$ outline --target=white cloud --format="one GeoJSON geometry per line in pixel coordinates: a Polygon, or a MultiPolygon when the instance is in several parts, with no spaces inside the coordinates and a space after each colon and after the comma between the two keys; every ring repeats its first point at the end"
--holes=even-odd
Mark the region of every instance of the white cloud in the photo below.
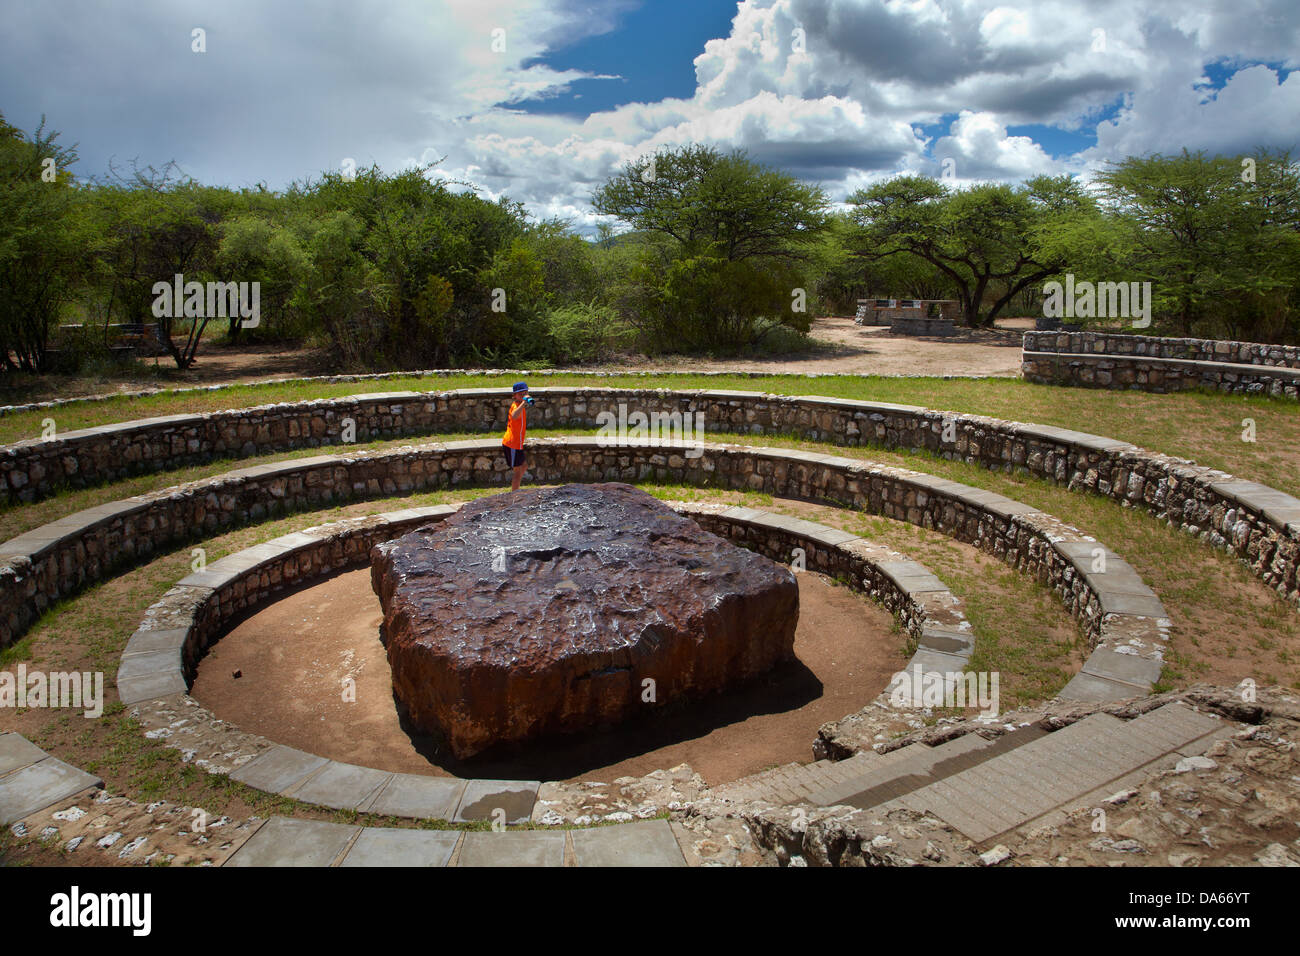
{"type": "Polygon", "coordinates": [[[946,160],[952,160],[951,170],[958,181],[1001,180],[1019,180],[1042,174],[1060,173],[1059,166],[1029,137],[1008,135],[1007,127],[991,114],[963,111],[951,125],[949,135],[937,139],[932,152],[942,166],[946,160]]]}
{"type": "Polygon", "coordinates": [[[590,192],[627,161],[661,147],[691,142],[747,149],[753,157],[824,184],[837,196],[898,171],[938,172],[938,159],[954,158],[959,179],[1018,179],[1044,172],[1091,169],[1107,158],[1184,146],[1237,153],[1256,145],[1294,145],[1300,110],[1300,83],[1253,62],[1300,66],[1300,8],[1291,0],[1237,0],[1190,6],[1179,0],[848,0],[743,0],[726,35],[707,41],[694,61],[696,91],[688,98],[629,104],[581,118],[526,113],[519,104],[556,94],[587,73],[548,67],[541,57],[582,37],[611,29],[632,0],[595,7],[572,0],[350,0],[301,10],[240,0],[210,7],[193,0],[142,0],[110,14],[92,0],[69,0],[59,5],[20,5],[8,13],[0,45],[0,87],[6,90],[6,118],[30,129],[43,111],[67,141],[81,140],[84,172],[100,172],[107,155],[158,163],[174,157],[201,180],[239,185],[264,180],[277,186],[337,165],[345,157],[393,169],[446,156],[437,176],[474,181],[489,198],[508,193],[539,215],[564,215],[591,226],[590,192]],[[1020,123],[1097,132],[1097,147],[1054,159],[1039,141],[1007,131],[1020,123]],[[1217,94],[1202,87],[1206,65],[1218,62],[1240,69],[1217,94]],[[208,29],[208,54],[189,53],[189,31],[198,24],[208,29]],[[955,117],[929,144],[916,130],[955,117]],[[504,30],[505,51],[493,52],[494,29],[504,30]],[[1118,102],[1115,118],[1097,123],[1118,102]]]}

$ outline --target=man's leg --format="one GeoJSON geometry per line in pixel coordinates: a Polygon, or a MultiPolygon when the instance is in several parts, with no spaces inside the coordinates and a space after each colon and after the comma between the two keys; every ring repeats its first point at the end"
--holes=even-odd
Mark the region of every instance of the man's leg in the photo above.
{"type": "Polygon", "coordinates": [[[516,491],[519,490],[526,467],[526,465],[518,465],[513,468],[512,491],[516,491]]]}

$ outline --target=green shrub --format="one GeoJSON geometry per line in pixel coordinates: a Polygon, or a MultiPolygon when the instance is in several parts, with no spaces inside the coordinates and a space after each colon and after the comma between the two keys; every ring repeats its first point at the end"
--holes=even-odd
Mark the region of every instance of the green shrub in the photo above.
{"type": "Polygon", "coordinates": [[[550,358],[557,364],[580,364],[606,360],[630,344],[632,332],[618,317],[614,309],[593,303],[579,304],[548,309],[542,317],[548,337],[550,358]]]}

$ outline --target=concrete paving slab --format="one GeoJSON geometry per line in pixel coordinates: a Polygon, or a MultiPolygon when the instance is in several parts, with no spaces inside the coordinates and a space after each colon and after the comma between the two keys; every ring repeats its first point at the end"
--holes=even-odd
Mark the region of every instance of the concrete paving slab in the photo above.
{"type": "Polygon", "coordinates": [[[225,866],[239,868],[264,867],[326,867],[331,865],[353,838],[361,831],[360,827],[322,821],[277,817],[272,817],[225,862],[225,866]]]}
{"type": "Polygon", "coordinates": [[[18,769],[34,764],[48,756],[45,751],[33,744],[20,734],[8,732],[0,734],[0,777],[18,769]]]}
{"type": "Polygon", "coordinates": [[[466,781],[462,779],[434,777],[400,773],[394,775],[385,788],[376,797],[367,811],[383,815],[426,819],[440,819],[451,820],[465,791],[466,781]]]}
{"type": "Polygon", "coordinates": [[[469,780],[453,818],[454,822],[493,821],[495,810],[504,810],[505,819],[498,821],[507,824],[526,822],[530,819],[540,782],[481,779],[469,780]]]}
{"type": "Polygon", "coordinates": [[[153,652],[173,650],[179,652],[183,647],[189,632],[189,628],[175,628],[171,629],[155,630],[140,629],[133,633],[122,654],[123,658],[140,654],[147,654],[153,652]]]}
{"type": "Polygon", "coordinates": [[[1101,601],[1101,609],[1103,614],[1133,614],[1141,618],[1168,618],[1169,613],[1154,594],[1125,594],[1112,591],[1097,592],[1097,600],[1101,601]]]}
{"type": "Polygon", "coordinates": [[[1105,573],[1088,571],[1086,575],[1088,582],[1098,594],[1115,594],[1149,596],[1156,596],[1150,588],[1132,568],[1108,566],[1105,573]]]}
{"type": "Polygon", "coordinates": [[[837,547],[848,543],[857,540],[857,536],[843,530],[820,525],[816,529],[808,534],[810,538],[828,546],[837,547]]]}
{"type": "Polygon", "coordinates": [[[0,779],[0,825],[6,825],[89,788],[102,786],[102,780],[53,757],[47,757],[39,762],[13,771],[0,779]]]}
{"type": "Polygon", "coordinates": [[[390,772],[343,763],[331,760],[318,772],[307,779],[292,792],[293,799],[337,809],[362,810],[368,809],[365,805],[394,775],[390,772]]]}
{"type": "Polygon", "coordinates": [[[1061,699],[1094,702],[1119,700],[1147,693],[1149,689],[1126,684],[1089,674],[1081,671],[1071,679],[1058,695],[1061,699]]]}
{"type": "Polygon", "coordinates": [[[565,832],[561,831],[513,831],[491,832],[473,831],[465,833],[458,862],[459,867],[560,867],[564,865],[565,832]]]}
{"type": "Polygon", "coordinates": [[[1136,685],[1148,687],[1158,681],[1163,668],[1161,662],[1142,658],[1136,655],[1124,654],[1099,646],[1090,655],[1083,665],[1082,673],[1136,685]]]}
{"type": "Polygon", "coordinates": [[[340,864],[344,868],[361,867],[447,867],[460,836],[461,831],[435,831],[370,827],[363,830],[340,864]]]}
{"type": "Polygon", "coordinates": [[[182,665],[180,645],[165,649],[122,655],[117,674],[119,682],[135,678],[181,670],[182,665]]]}
{"type": "Polygon", "coordinates": [[[580,867],[685,867],[686,862],[668,821],[660,819],[571,831],[576,864],[580,867]]]}
{"type": "Polygon", "coordinates": [[[973,651],[974,637],[972,632],[933,627],[923,627],[918,643],[918,647],[964,659],[969,657],[973,651]]]}
{"type": "Polygon", "coordinates": [[[232,773],[231,779],[262,791],[274,793],[285,793],[310,774],[321,768],[328,762],[326,758],[304,752],[282,745],[276,745],[232,773]]]}
{"type": "Polygon", "coordinates": [[[186,693],[189,689],[182,672],[178,666],[168,671],[123,677],[120,672],[117,681],[118,694],[122,703],[127,705],[179,693],[186,693]]]}

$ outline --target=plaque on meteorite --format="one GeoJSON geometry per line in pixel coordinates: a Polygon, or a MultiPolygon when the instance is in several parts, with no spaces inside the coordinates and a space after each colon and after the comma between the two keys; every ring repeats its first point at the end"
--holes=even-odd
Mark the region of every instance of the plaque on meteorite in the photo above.
{"type": "Polygon", "coordinates": [[[642,491],[621,483],[534,489],[476,499],[443,522],[423,527],[371,550],[372,583],[383,608],[382,634],[392,671],[394,694],[415,730],[440,736],[457,758],[466,758],[495,745],[607,726],[650,713],[656,705],[699,698],[756,677],[792,656],[798,609],[798,587],[790,569],[715,536],[642,491]]]}

